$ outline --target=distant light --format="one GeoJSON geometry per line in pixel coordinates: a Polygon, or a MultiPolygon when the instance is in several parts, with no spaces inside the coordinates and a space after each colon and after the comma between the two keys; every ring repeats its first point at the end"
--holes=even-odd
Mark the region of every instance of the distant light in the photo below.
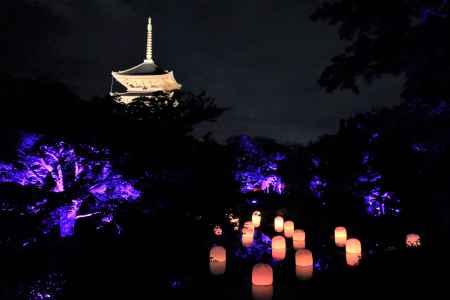
{"type": "Polygon", "coordinates": [[[413,233],[406,235],[406,246],[409,248],[413,248],[420,247],[421,245],[421,239],[419,235],[414,233],[413,233]]]}

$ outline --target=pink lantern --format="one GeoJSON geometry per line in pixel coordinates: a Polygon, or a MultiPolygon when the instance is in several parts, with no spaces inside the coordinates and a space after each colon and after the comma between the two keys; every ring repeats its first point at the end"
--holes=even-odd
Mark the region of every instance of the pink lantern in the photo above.
{"type": "Polygon", "coordinates": [[[362,257],[360,253],[348,253],[347,251],[346,256],[346,261],[347,265],[353,267],[358,266],[360,262],[362,257]]]}
{"type": "Polygon", "coordinates": [[[219,262],[226,262],[226,250],[224,247],[220,246],[215,246],[211,248],[210,253],[210,261],[219,262]]]}
{"type": "Polygon", "coordinates": [[[294,249],[301,249],[305,248],[305,240],[306,236],[305,231],[300,229],[296,229],[295,231],[294,229],[293,239],[293,243],[294,249]]]}
{"type": "Polygon", "coordinates": [[[251,229],[245,228],[245,226],[242,230],[242,243],[244,247],[249,247],[252,245],[254,237],[254,231],[251,229]]]}
{"type": "Polygon", "coordinates": [[[286,238],[291,238],[293,237],[295,228],[294,227],[294,222],[292,221],[288,221],[284,222],[284,234],[286,238]]]}
{"type": "Polygon", "coordinates": [[[361,243],[358,239],[352,238],[353,239],[348,239],[346,243],[346,253],[361,254],[362,250],[361,243]]]}
{"type": "Polygon", "coordinates": [[[273,296],[273,285],[265,286],[252,285],[252,295],[254,300],[271,300],[273,296]]]}
{"type": "Polygon", "coordinates": [[[346,246],[347,236],[347,232],[345,227],[336,227],[335,230],[335,243],[337,247],[344,247],[346,246]]]}
{"type": "Polygon", "coordinates": [[[282,236],[275,236],[272,240],[272,256],[274,260],[279,261],[284,259],[286,255],[286,241],[284,237],[282,236]]]}
{"type": "Polygon", "coordinates": [[[248,231],[254,232],[254,227],[255,229],[254,225],[252,221],[246,221],[244,224],[243,228],[244,228],[248,231]]]}
{"type": "Polygon", "coordinates": [[[313,266],[302,267],[300,266],[296,266],[296,277],[301,280],[307,280],[312,278],[313,274],[313,266]]]}
{"type": "Polygon", "coordinates": [[[362,251],[361,242],[357,239],[352,238],[354,239],[348,239],[346,243],[346,261],[348,265],[353,267],[359,265],[362,255],[362,251]]]}
{"type": "Polygon", "coordinates": [[[295,260],[296,266],[303,267],[308,267],[313,266],[313,256],[311,251],[306,249],[298,249],[295,256],[295,260]]]}
{"type": "Polygon", "coordinates": [[[259,263],[255,265],[254,266],[252,272],[252,284],[256,286],[269,286],[273,284],[273,274],[272,267],[267,264],[259,263]]]}
{"type": "Polygon", "coordinates": [[[225,272],[226,266],[226,249],[220,246],[215,246],[211,248],[209,257],[210,259],[209,265],[211,274],[216,275],[221,275],[225,272]]]}
{"type": "Polygon", "coordinates": [[[421,245],[421,239],[419,235],[414,233],[413,233],[406,235],[406,246],[409,248],[413,248],[422,246],[421,245]]]}

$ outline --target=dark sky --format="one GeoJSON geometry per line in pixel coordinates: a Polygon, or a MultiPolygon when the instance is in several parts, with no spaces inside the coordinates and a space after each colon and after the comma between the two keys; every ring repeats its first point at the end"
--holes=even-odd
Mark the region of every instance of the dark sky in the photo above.
{"type": "Polygon", "coordinates": [[[203,90],[216,99],[219,105],[233,107],[216,124],[208,127],[220,141],[228,136],[243,133],[274,138],[282,142],[307,142],[322,134],[335,132],[340,118],[349,117],[352,113],[367,111],[374,107],[399,103],[400,81],[393,79],[386,79],[362,90],[359,96],[346,92],[328,94],[320,90],[317,80],[321,71],[333,55],[337,54],[345,47],[336,34],[336,28],[310,21],[309,16],[320,0],[79,0],[10,0],[2,5],[0,25],[7,30],[0,33],[2,45],[0,62],[3,69],[15,75],[46,77],[63,81],[85,98],[103,95],[109,91],[112,70],[122,70],[142,62],[145,52],[147,16],[152,16],[154,32],[154,59],[161,67],[174,71],[176,79],[188,90],[196,91],[203,90]]]}

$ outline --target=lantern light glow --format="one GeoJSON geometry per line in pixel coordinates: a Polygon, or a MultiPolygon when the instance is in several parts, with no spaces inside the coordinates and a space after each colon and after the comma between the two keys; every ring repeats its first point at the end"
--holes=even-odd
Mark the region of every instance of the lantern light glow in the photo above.
{"type": "Polygon", "coordinates": [[[284,259],[286,255],[286,241],[284,237],[280,235],[279,236],[275,236],[272,240],[272,256],[274,260],[279,261],[284,259]]]}
{"type": "Polygon", "coordinates": [[[306,236],[305,231],[300,229],[296,229],[295,231],[294,229],[293,239],[293,243],[294,249],[301,249],[305,248],[305,242],[306,236]]]}
{"type": "Polygon", "coordinates": [[[256,286],[269,286],[273,284],[273,271],[271,266],[267,264],[259,263],[255,265],[254,266],[252,272],[252,284],[256,286]]]}
{"type": "Polygon", "coordinates": [[[254,228],[256,228],[260,227],[261,221],[261,212],[259,211],[254,211],[252,215],[252,222],[254,226],[254,228]]]}
{"type": "Polygon", "coordinates": [[[313,265],[313,256],[311,251],[306,249],[298,249],[295,255],[295,262],[296,266],[303,267],[312,267],[313,265]]]}
{"type": "Polygon", "coordinates": [[[336,227],[335,230],[335,243],[337,247],[344,247],[346,246],[347,236],[347,232],[345,227],[336,227]]]}
{"type": "Polygon", "coordinates": [[[274,225],[275,231],[279,233],[283,232],[284,228],[284,221],[283,217],[279,216],[277,216],[274,220],[274,225]]]}
{"type": "Polygon", "coordinates": [[[413,248],[420,247],[421,245],[421,239],[419,235],[414,233],[413,233],[406,235],[406,246],[409,248],[413,248]]]}
{"type": "Polygon", "coordinates": [[[287,221],[285,222],[284,223],[284,234],[286,238],[291,238],[293,237],[295,228],[294,223],[293,221],[287,221]]]}

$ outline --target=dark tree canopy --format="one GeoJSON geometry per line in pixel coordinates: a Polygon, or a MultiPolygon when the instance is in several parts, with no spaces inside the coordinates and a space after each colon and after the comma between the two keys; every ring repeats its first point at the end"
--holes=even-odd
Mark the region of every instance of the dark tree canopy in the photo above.
{"type": "Polygon", "coordinates": [[[369,82],[385,75],[403,76],[405,80],[402,97],[406,99],[417,98],[426,101],[433,101],[448,100],[450,95],[450,39],[449,4],[448,0],[401,0],[379,1],[355,0],[325,1],[311,16],[312,21],[324,21],[339,27],[338,31],[340,39],[348,41],[349,44],[342,53],[334,57],[330,65],[325,68],[319,80],[321,86],[330,92],[340,89],[350,89],[358,93],[358,81],[362,79],[369,82]]]}

